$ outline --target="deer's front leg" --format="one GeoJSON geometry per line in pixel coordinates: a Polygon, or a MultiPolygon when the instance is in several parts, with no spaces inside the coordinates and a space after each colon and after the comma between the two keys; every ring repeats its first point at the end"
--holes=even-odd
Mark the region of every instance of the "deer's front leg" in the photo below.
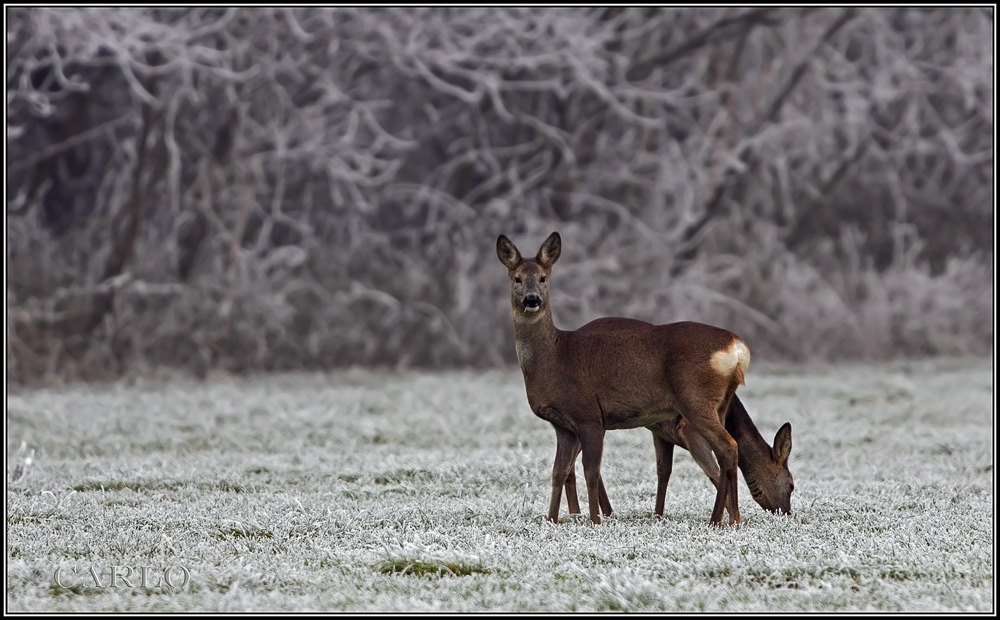
{"type": "MultiPolygon", "coordinates": [[[[554,425],[557,437],[556,453],[552,471],[550,505],[549,504],[548,520],[554,523],[558,523],[560,502],[563,486],[572,472],[576,455],[579,450],[580,443],[576,435],[570,431],[554,425]]],[[[573,485],[575,497],[575,473],[573,485]]],[[[571,508],[573,503],[569,501],[571,508]]],[[[579,506],[577,501],[577,511],[579,506]]]]}
{"type": "Polygon", "coordinates": [[[575,467],[576,457],[579,452],[579,441],[576,452],[574,454],[572,463],[567,477],[565,483],[565,493],[567,499],[569,514],[581,514],[577,490],[575,471],[575,467]]]}
{"type": "Polygon", "coordinates": [[[603,476],[600,476],[598,482],[599,500],[602,512],[606,516],[610,516],[613,511],[603,480],[603,476]]]}
{"type": "Polygon", "coordinates": [[[601,518],[599,513],[600,497],[600,488],[602,484],[600,472],[602,457],[605,430],[603,428],[598,431],[594,430],[581,432],[580,439],[582,449],[584,474],[588,492],[588,501],[591,520],[595,524],[601,524],[601,518]]]}
{"type": "Polygon", "coordinates": [[[674,444],[658,436],[654,432],[653,437],[656,456],[657,488],[655,503],[655,515],[659,517],[663,516],[665,505],[665,496],[667,487],[672,471],[672,464],[674,444]]]}
{"type": "MultiPolygon", "coordinates": [[[[574,464],[571,468],[565,484],[565,490],[570,514],[580,514],[580,509],[577,490],[575,471],[575,457],[574,464]]],[[[600,476],[598,488],[601,510],[605,516],[610,516],[613,511],[603,480],[603,476],[600,476]]]]}

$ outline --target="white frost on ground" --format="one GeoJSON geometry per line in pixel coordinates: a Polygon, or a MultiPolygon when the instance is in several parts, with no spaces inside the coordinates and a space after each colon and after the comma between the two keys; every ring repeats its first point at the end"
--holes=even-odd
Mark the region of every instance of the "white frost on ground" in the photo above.
{"type": "Polygon", "coordinates": [[[677,450],[664,520],[652,518],[655,483],[652,441],[645,429],[609,432],[603,470],[616,515],[597,528],[562,508],[562,524],[544,522],[555,439],[549,424],[531,415],[517,372],[381,375],[363,371],[194,382],[122,384],[22,392],[7,397],[7,454],[14,455],[23,441],[36,452],[30,470],[7,488],[7,600],[10,611],[271,610],[669,610],[822,610],[993,611],[994,607],[993,382],[989,360],[956,360],[800,369],[756,364],[740,394],[766,439],[786,420],[793,424],[794,517],[780,519],[758,508],[741,482],[742,529],[718,531],[707,526],[715,491],[685,451],[677,450]],[[154,577],[170,566],[190,570],[188,584],[176,589],[108,584],[111,566],[146,567],[154,577]],[[52,583],[55,568],[62,567],[66,589],[52,583]],[[103,583],[98,588],[87,571],[93,566],[103,583]]]}

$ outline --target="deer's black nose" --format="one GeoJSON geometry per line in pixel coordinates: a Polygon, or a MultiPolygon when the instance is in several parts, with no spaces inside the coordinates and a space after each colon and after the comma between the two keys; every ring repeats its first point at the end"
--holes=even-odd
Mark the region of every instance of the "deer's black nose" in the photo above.
{"type": "Polygon", "coordinates": [[[525,308],[536,308],[540,306],[541,302],[541,298],[537,295],[533,294],[525,295],[524,302],[525,308]]]}

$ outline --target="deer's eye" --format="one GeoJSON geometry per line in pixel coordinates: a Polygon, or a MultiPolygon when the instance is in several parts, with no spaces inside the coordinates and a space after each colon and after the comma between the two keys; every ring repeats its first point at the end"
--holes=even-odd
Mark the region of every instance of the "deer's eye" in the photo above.
{"type": "Polygon", "coordinates": [[[520,284],[522,283],[522,279],[519,277],[515,277],[515,283],[520,284]]]}
{"type": "Polygon", "coordinates": [[[540,279],[541,284],[546,282],[546,278],[547,277],[543,276],[540,279]]]}

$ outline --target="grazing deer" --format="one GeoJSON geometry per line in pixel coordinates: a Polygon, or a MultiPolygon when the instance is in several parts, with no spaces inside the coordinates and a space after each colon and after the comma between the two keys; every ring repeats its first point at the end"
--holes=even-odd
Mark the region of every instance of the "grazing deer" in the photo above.
{"type": "MultiPolygon", "coordinates": [[[[552,475],[548,519],[557,523],[562,491],[581,450],[592,523],[600,524],[599,503],[607,515],[611,510],[600,472],[606,430],[676,424],[679,417],[702,439],[717,458],[720,470],[716,499],[710,522],[720,527],[724,510],[728,510],[730,525],[740,524],[737,481],[738,443],[725,427],[726,413],[737,387],[743,383],[751,352],[741,338],[732,332],[704,324],[689,322],[655,325],[631,319],[601,318],[571,332],[554,327],[549,299],[549,277],[561,251],[561,237],[554,231],[543,243],[535,257],[526,259],[505,235],[498,236],[496,249],[499,259],[509,272],[517,358],[524,377],[529,406],[536,415],[550,422],[556,431],[557,446],[552,475]]],[[[575,509],[575,475],[567,502],[575,509]]]]}
{"type": "MultiPolygon", "coordinates": [[[[788,467],[788,459],[791,449],[791,426],[786,422],[775,435],[774,446],[769,445],[760,434],[738,396],[734,394],[726,418],[725,428],[737,442],[739,451],[738,466],[743,473],[752,496],[761,507],[774,513],[791,514],[791,494],[794,489],[794,482],[788,467]]],[[[655,504],[655,515],[663,516],[667,485],[672,471],[673,450],[675,445],[690,451],[695,461],[708,476],[717,490],[720,482],[720,471],[707,442],[701,436],[691,432],[690,427],[682,417],[647,426],[652,432],[656,451],[658,483],[655,504]]],[[[580,513],[576,491],[575,472],[572,468],[565,484],[570,513],[580,513]]],[[[602,512],[609,516],[612,511],[604,486],[600,483],[599,490],[602,512]]]]}

